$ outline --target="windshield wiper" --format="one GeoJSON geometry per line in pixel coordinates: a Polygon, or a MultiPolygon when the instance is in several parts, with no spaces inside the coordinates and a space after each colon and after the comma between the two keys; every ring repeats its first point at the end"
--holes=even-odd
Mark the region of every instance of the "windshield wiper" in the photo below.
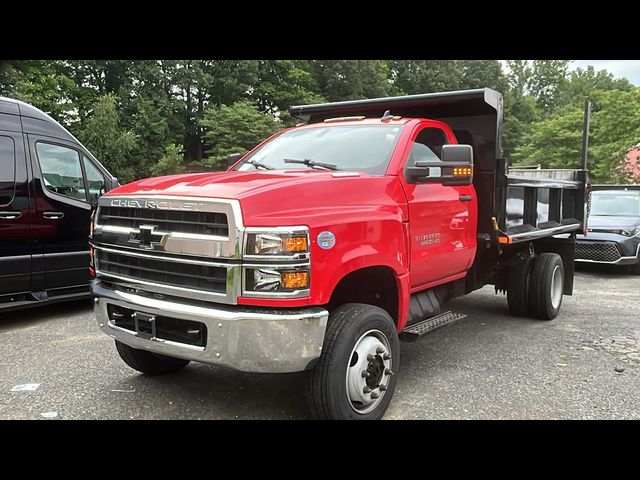
{"type": "Polygon", "coordinates": [[[255,166],[257,170],[257,168],[262,168],[268,170],[272,170],[276,168],[274,167],[257,161],[249,160],[244,163],[246,163],[255,166]]]}
{"type": "Polygon", "coordinates": [[[302,164],[312,168],[316,167],[321,168],[328,170],[338,170],[337,166],[332,164],[317,162],[312,161],[314,160],[306,159],[302,160],[296,159],[284,159],[284,163],[289,163],[302,164]]]}

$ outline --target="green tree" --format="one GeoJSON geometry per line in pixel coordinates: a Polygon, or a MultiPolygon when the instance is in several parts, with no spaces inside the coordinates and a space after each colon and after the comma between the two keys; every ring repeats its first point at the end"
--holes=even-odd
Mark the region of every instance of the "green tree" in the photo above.
{"type": "Polygon", "coordinates": [[[530,130],[531,123],[536,119],[537,115],[535,100],[532,96],[520,96],[515,92],[509,89],[504,93],[504,107],[502,137],[502,142],[503,156],[508,160],[512,160],[512,154],[515,148],[523,143],[530,130]]]}
{"type": "Polygon", "coordinates": [[[577,106],[573,106],[539,121],[531,123],[529,132],[524,139],[524,143],[515,147],[512,156],[515,165],[531,165],[540,164],[544,168],[577,168],[580,164],[580,153],[582,133],[582,109],[577,106]]]}
{"type": "Polygon", "coordinates": [[[389,95],[391,89],[389,65],[387,61],[377,60],[316,60],[311,63],[321,93],[329,101],[336,101],[369,98],[382,97],[389,95]]]}
{"type": "Polygon", "coordinates": [[[75,87],[75,83],[67,74],[65,66],[62,61],[49,60],[45,61],[37,60],[30,60],[26,61],[16,61],[7,63],[4,68],[4,73],[0,79],[2,83],[1,93],[31,104],[43,110],[68,128],[76,119],[71,93],[75,87]]]}
{"type": "MultiPolygon", "coordinates": [[[[628,149],[640,141],[640,89],[634,87],[631,91],[615,90],[593,90],[591,94],[594,103],[590,129],[589,168],[592,179],[597,182],[626,181],[621,172],[624,156],[628,149]]],[[[575,103],[533,123],[525,142],[514,149],[513,158],[516,164],[540,164],[546,168],[578,168],[580,164],[583,108],[581,104],[575,103]]]]}
{"type": "Polygon", "coordinates": [[[500,61],[496,60],[465,60],[457,62],[461,77],[459,81],[458,88],[463,89],[472,89],[488,87],[498,91],[504,94],[508,87],[508,81],[507,77],[503,71],[500,61]]]}
{"type": "Polygon", "coordinates": [[[116,96],[112,94],[106,94],[99,98],[94,106],[91,116],[87,119],[78,134],[80,141],[104,164],[106,168],[120,179],[124,183],[143,176],[138,174],[136,165],[131,162],[128,156],[131,151],[135,149],[137,141],[137,137],[132,131],[123,129],[120,124],[120,118],[116,104],[116,96]]]}
{"type": "Polygon", "coordinates": [[[183,160],[183,150],[181,145],[171,144],[165,147],[165,152],[158,162],[151,169],[151,174],[154,176],[175,174],[184,171],[183,160]]]}
{"type": "Polygon", "coordinates": [[[317,103],[325,102],[325,98],[321,95],[319,86],[311,71],[310,61],[293,60],[266,60],[258,62],[258,78],[250,96],[263,112],[273,115],[278,115],[280,120],[286,125],[293,125],[296,120],[291,118],[288,112],[288,108],[293,105],[317,103]]]}
{"type": "Polygon", "coordinates": [[[209,147],[208,152],[209,156],[203,163],[208,166],[220,167],[224,166],[228,156],[233,153],[240,153],[244,154],[281,127],[281,123],[272,116],[259,111],[253,104],[246,100],[240,100],[229,106],[211,107],[206,110],[201,124],[205,131],[204,137],[209,147]]]}
{"type": "Polygon", "coordinates": [[[605,70],[596,71],[593,66],[589,65],[585,69],[579,68],[569,73],[564,94],[563,102],[569,103],[578,99],[585,99],[589,97],[594,90],[614,90],[631,91],[634,87],[626,78],[616,78],[610,73],[605,70]]]}
{"type": "Polygon", "coordinates": [[[399,95],[404,94],[417,94],[460,89],[462,78],[461,66],[458,62],[451,60],[396,60],[390,62],[390,78],[394,89],[394,93],[399,95]]]}
{"type": "Polygon", "coordinates": [[[146,97],[138,97],[129,101],[127,116],[120,116],[122,126],[135,134],[137,139],[135,148],[129,153],[128,157],[136,166],[136,176],[144,176],[149,174],[154,165],[165,153],[166,145],[176,141],[174,136],[170,135],[167,118],[170,116],[167,108],[163,108],[163,104],[154,99],[146,97]]]}
{"type": "Polygon", "coordinates": [[[568,82],[567,77],[570,62],[567,60],[533,60],[528,83],[528,91],[536,100],[537,105],[547,114],[552,112],[556,106],[563,104],[563,93],[568,82]]]}

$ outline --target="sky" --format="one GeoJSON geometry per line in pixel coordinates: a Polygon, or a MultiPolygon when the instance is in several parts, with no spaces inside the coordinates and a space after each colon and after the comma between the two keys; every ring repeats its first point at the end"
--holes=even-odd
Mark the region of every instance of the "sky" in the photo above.
{"type": "MultiPolygon", "coordinates": [[[[579,67],[584,68],[588,65],[593,65],[596,71],[604,69],[608,71],[614,75],[614,77],[625,77],[632,83],[637,86],[640,86],[640,60],[573,60],[570,65],[574,69],[579,67]]],[[[503,65],[506,63],[503,60],[503,65]]]]}
{"type": "Polygon", "coordinates": [[[596,70],[606,69],[616,77],[625,77],[632,83],[637,86],[640,86],[640,60],[577,60],[571,63],[573,67],[581,67],[583,68],[588,65],[593,65],[596,70]]]}

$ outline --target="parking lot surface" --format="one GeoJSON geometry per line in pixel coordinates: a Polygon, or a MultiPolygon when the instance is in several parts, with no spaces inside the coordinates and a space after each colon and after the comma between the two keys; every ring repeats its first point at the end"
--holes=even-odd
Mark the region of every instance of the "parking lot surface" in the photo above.
{"type": "MultiPolygon", "coordinates": [[[[550,322],[508,316],[505,296],[495,295],[492,286],[450,302],[450,309],[469,315],[455,324],[443,327],[412,343],[401,343],[401,361],[397,390],[384,419],[639,419],[640,411],[640,276],[610,269],[591,267],[577,271],[574,296],[564,298],[561,314],[550,322]]],[[[193,363],[179,373],[161,377],[146,377],[126,366],[117,355],[112,339],[100,332],[93,318],[90,300],[0,314],[0,419],[309,419],[305,400],[303,374],[249,374],[193,363]]]]}

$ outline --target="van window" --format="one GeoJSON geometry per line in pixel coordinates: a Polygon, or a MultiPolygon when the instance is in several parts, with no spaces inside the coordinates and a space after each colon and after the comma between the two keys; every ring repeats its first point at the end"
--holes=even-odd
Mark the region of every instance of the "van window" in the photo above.
{"type": "Polygon", "coordinates": [[[44,186],[50,191],[73,198],[85,201],[87,200],[79,153],[75,150],[67,147],[41,142],[37,142],[36,149],[42,174],[44,186]]]}
{"type": "Polygon", "coordinates": [[[0,136],[0,206],[4,206],[8,205],[13,201],[15,190],[15,147],[14,140],[10,137],[4,136],[0,136]]]}
{"type": "Polygon", "coordinates": [[[87,157],[83,156],[83,161],[89,188],[89,200],[94,201],[105,192],[105,179],[103,175],[97,167],[87,157]]]}

